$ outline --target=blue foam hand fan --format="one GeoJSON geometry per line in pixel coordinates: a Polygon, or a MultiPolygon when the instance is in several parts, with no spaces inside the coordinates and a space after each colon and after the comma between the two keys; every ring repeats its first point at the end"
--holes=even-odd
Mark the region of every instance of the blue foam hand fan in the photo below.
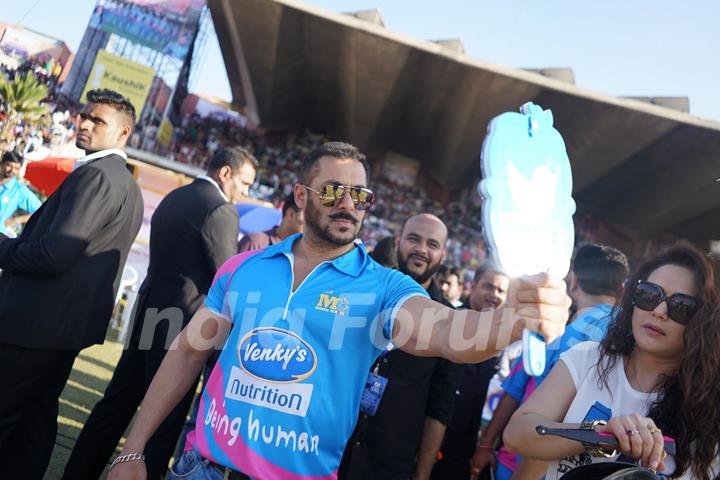
{"type": "MultiPolygon", "coordinates": [[[[553,113],[529,102],[520,108],[520,113],[508,112],[495,117],[490,123],[482,148],[481,161],[483,179],[477,187],[483,199],[483,231],[493,262],[511,278],[546,272],[562,279],[568,272],[574,244],[574,228],[572,218],[576,205],[572,197],[572,174],[562,135],[553,127],[553,113]]],[[[538,376],[545,370],[545,341],[540,335],[526,330],[523,334],[523,349],[524,369],[529,375],[538,376]]]]}

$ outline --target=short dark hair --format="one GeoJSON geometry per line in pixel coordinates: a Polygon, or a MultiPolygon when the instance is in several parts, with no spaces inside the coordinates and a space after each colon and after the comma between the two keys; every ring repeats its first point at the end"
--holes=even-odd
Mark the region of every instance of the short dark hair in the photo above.
{"type": "Polygon", "coordinates": [[[369,255],[375,261],[388,268],[396,269],[398,266],[397,250],[395,240],[391,235],[380,240],[369,255]]]}
{"type": "Polygon", "coordinates": [[[9,162],[18,163],[21,165],[24,163],[24,158],[18,153],[14,151],[7,151],[3,153],[2,158],[2,162],[5,163],[9,162]]]}
{"type": "Polygon", "coordinates": [[[441,275],[448,277],[454,275],[458,277],[459,283],[463,282],[462,281],[462,277],[461,270],[457,267],[452,267],[444,264],[440,266],[436,275],[440,276],[441,275]]]}
{"type": "Polygon", "coordinates": [[[450,271],[450,267],[444,264],[441,264],[439,267],[437,273],[436,271],[436,276],[448,275],[450,271]]]}
{"type": "Polygon", "coordinates": [[[294,212],[298,212],[300,210],[295,201],[294,192],[292,192],[286,196],[283,202],[282,209],[282,216],[284,217],[287,211],[291,208],[294,212]]]}
{"type": "Polygon", "coordinates": [[[458,283],[461,284],[462,282],[462,273],[460,269],[456,267],[452,267],[449,271],[447,276],[455,275],[458,279],[458,283]]]}
{"type": "Polygon", "coordinates": [[[365,155],[360,152],[358,148],[348,143],[340,142],[327,142],[308,153],[303,159],[300,172],[300,181],[304,184],[308,185],[312,180],[314,168],[320,158],[325,157],[331,157],[339,159],[352,159],[360,162],[364,168],[368,183],[370,179],[370,168],[365,155]]]}
{"type": "Polygon", "coordinates": [[[217,151],[210,160],[208,164],[208,172],[215,172],[225,166],[229,166],[234,174],[245,165],[250,164],[257,170],[259,163],[251,153],[243,147],[235,146],[236,147],[222,148],[217,151]]]}
{"type": "Polygon", "coordinates": [[[508,276],[491,260],[486,258],[479,266],[476,270],[473,279],[474,284],[480,280],[480,279],[486,272],[491,271],[496,272],[501,275],[508,276]]]}
{"type": "Polygon", "coordinates": [[[105,104],[110,105],[119,112],[127,115],[131,120],[131,126],[134,126],[136,118],[136,112],[134,107],[128,99],[116,91],[108,89],[96,89],[88,91],[86,96],[88,103],[99,104],[105,104]]]}
{"type": "Polygon", "coordinates": [[[575,274],[578,284],[583,291],[590,295],[604,295],[617,296],[621,291],[623,282],[629,273],[629,266],[627,258],[623,252],[613,247],[597,244],[587,244],[577,248],[572,264],[572,270],[575,274]]]}

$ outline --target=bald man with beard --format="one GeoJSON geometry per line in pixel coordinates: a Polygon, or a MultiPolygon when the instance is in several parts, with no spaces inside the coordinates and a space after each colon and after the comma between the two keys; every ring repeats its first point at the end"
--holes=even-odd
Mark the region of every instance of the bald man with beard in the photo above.
{"type": "MultiPolygon", "coordinates": [[[[338,474],[339,479],[355,480],[428,479],[453,411],[455,392],[461,370],[460,366],[438,357],[417,357],[394,348],[382,355],[371,368],[371,372],[386,378],[388,382],[378,409],[374,416],[361,412],[354,432],[347,444],[338,474]]],[[[433,278],[446,256],[447,228],[438,217],[428,214],[419,214],[406,220],[397,243],[398,269],[418,282],[428,293],[430,298],[452,308],[433,278]]]]}

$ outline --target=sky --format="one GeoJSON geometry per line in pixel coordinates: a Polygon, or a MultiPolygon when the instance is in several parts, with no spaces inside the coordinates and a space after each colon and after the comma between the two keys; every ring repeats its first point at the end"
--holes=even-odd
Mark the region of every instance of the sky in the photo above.
{"type": "MultiPolygon", "coordinates": [[[[309,3],[337,13],[379,8],[388,29],[420,39],[437,39],[458,38],[462,40],[467,54],[478,59],[509,67],[526,68],[573,68],[577,86],[607,94],[622,96],[689,96],[691,114],[720,121],[720,96],[717,91],[720,75],[720,0],[605,0],[599,1],[569,0],[313,0],[309,3]]],[[[0,0],[0,21],[11,24],[16,23],[64,40],[72,50],[76,51],[96,0],[0,0]]],[[[199,75],[192,90],[230,100],[231,95],[217,39],[213,36],[209,42],[199,75]]]]}

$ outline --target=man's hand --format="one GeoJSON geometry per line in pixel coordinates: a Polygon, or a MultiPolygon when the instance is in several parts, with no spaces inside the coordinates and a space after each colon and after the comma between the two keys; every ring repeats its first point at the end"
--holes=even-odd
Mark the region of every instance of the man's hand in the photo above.
{"type": "Polygon", "coordinates": [[[136,460],[117,464],[110,472],[107,480],[147,480],[147,474],[145,462],[141,460],[136,460]]]}
{"type": "Polygon", "coordinates": [[[514,323],[512,327],[512,340],[518,340],[522,338],[522,330],[526,328],[542,335],[548,344],[563,334],[567,322],[571,300],[567,295],[565,282],[561,279],[556,279],[544,272],[536,275],[513,279],[510,286],[507,303],[505,308],[510,310],[511,315],[504,311],[503,319],[510,317],[514,323]]]}
{"type": "Polygon", "coordinates": [[[425,419],[416,465],[416,470],[412,480],[429,480],[434,466],[437,460],[438,452],[439,451],[446,432],[446,425],[434,418],[427,416],[425,419]]]}
{"type": "Polygon", "coordinates": [[[479,476],[481,472],[487,468],[494,468],[496,462],[495,453],[491,447],[483,445],[478,445],[470,461],[471,465],[471,479],[476,480],[479,476]]]}

